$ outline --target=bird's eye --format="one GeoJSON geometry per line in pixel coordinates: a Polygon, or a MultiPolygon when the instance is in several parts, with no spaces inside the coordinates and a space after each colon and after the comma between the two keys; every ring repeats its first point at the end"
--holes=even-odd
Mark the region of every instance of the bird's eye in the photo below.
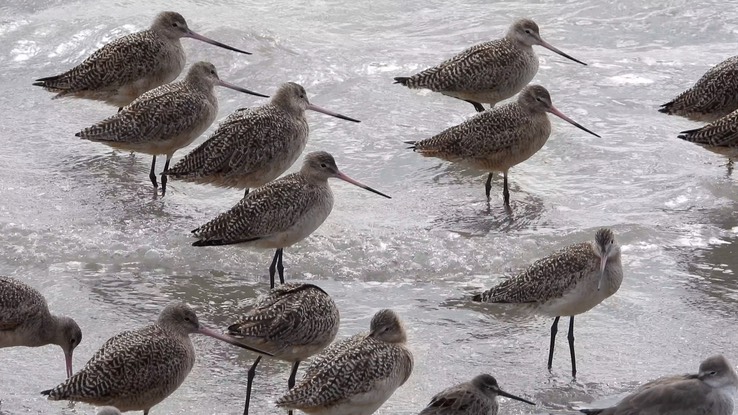
{"type": "Polygon", "coordinates": [[[191,318],[189,317],[185,317],[185,321],[191,322],[191,318]]]}
{"type": "Polygon", "coordinates": [[[526,29],[525,31],[527,34],[531,34],[531,30],[530,29],[526,29]]]}
{"type": "Polygon", "coordinates": [[[717,373],[716,371],[712,371],[708,373],[710,374],[709,375],[713,376],[717,374],[717,373]]]}
{"type": "Polygon", "coordinates": [[[321,163],[321,167],[323,168],[327,168],[327,165],[325,163],[321,163]]]}
{"type": "Polygon", "coordinates": [[[70,343],[73,347],[74,346],[76,342],[76,339],[72,338],[70,343]]]}
{"type": "Polygon", "coordinates": [[[178,25],[178,23],[174,22],[172,23],[172,27],[177,27],[178,25]]]}

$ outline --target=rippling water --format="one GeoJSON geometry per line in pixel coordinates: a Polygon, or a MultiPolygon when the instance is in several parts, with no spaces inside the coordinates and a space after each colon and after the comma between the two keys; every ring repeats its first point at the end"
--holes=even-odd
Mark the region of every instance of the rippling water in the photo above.
{"type": "MultiPolygon", "coordinates": [[[[564,412],[583,402],[611,403],[643,381],[665,374],[695,371],[702,358],[720,352],[737,363],[738,189],[722,158],[675,138],[678,132],[698,125],[654,110],[698,79],[710,67],[735,53],[738,17],[732,1],[622,1],[605,6],[598,0],[505,2],[424,0],[355,2],[341,1],[190,1],[178,2],[127,0],[119,2],[14,0],[0,4],[0,109],[0,273],[25,279],[43,291],[55,311],[75,316],[85,334],[74,358],[79,369],[106,338],[119,331],[151,323],[166,303],[179,299],[195,306],[206,325],[224,327],[268,285],[267,268],[273,254],[232,247],[217,249],[192,248],[188,230],[235,204],[241,192],[170,181],[166,198],[155,198],[147,177],[150,157],[119,152],[75,138],[73,133],[115,112],[112,107],[84,101],[50,101],[50,94],[30,85],[33,80],[72,67],[110,39],[148,26],[156,12],[177,7],[194,30],[254,53],[248,58],[184,38],[189,61],[211,60],[223,79],[269,94],[285,80],[304,84],[313,103],[363,120],[357,125],[310,112],[310,151],[329,149],[344,172],[394,197],[389,201],[343,183],[332,182],[336,200],[332,215],[314,236],[285,251],[286,278],[316,282],[334,297],[342,313],[341,337],[366,329],[371,315],[380,308],[394,307],[406,321],[416,364],[413,375],[380,410],[381,414],[416,414],[437,391],[484,371],[496,376],[503,388],[541,403],[534,408],[505,399],[506,413],[564,412]],[[603,137],[592,137],[557,119],[550,140],[539,153],[510,172],[513,215],[502,209],[501,178],[494,179],[491,208],[484,201],[484,175],[405,151],[402,141],[428,137],[473,115],[471,104],[394,85],[391,79],[435,64],[472,44],[499,37],[515,17],[532,16],[547,41],[589,64],[586,68],[537,47],[542,65],[535,81],[549,88],[556,107],[603,137]],[[578,380],[572,382],[565,336],[559,334],[552,375],[545,368],[551,319],[525,316],[468,303],[468,294],[490,286],[558,247],[591,238],[599,226],[612,226],[623,247],[624,282],[618,294],[577,319],[578,380]]],[[[181,389],[155,408],[153,413],[240,414],[247,372],[253,356],[207,338],[195,338],[198,362],[181,389]]],[[[63,381],[63,358],[59,347],[0,350],[0,413],[95,413],[89,405],[46,402],[38,393],[63,381]]],[[[254,413],[274,413],[273,401],[283,393],[290,366],[285,363],[264,361],[255,380],[254,413]]],[[[220,119],[239,107],[262,104],[257,98],[220,89],[220,119]]]]}

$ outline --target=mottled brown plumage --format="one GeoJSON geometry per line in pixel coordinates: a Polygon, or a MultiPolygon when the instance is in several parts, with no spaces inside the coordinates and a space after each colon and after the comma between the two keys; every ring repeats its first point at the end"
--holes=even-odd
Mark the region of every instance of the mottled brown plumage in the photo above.
{"type": "Polygon", "coordinates": [[[702,76],[695,85],[678,95],[674,100],[662,105],[659,111],[667,114],[681,116],[694,121],[713,122],[725,116],[738,109],[738,56],[734,56],[713,67],[702,76]]]}
{"type": "Polygon", "coordinates": [[[480,103],[489,103],[493,107],[498,102],[511,97],[517,93],[531,81],[537,72],[539,65],[538,58],[532,49],[532,45],[540,45],[581,64],[586,65],[553,47],[540,37],[538,25],[530,19],[520,19],[513,23],[503,38],[473,46],[438,65],[425,70],[410,77],[395,77],[396,82],[413,89],[424,88],[472,103],[479,112],[485,110],[480,103]]]}
{"type": "Polygon", "coordinates": [[[493,303],[514,303],[533,308],[535,312],[554,317],[548,366],[551,370],[554,341],[560,316],[570,316],[569,341],[572,360],[572,372],[575,377],[576,371],[573,342],[573,316],[586,312],[617,292],[621,284],[623,276],[620,248],[611,229],[603,228],[596,232],[594,241],[571,245],[535,262],[521,273],[484,292],[473,297],[473,301],[493,303]]]}
{"type": "Polygon", "coordinates": [[[413,366],[413,356],[406,346],[406,333],[399,318],[395,312],[385,309],[376,313],[372,320],[370,332],[355,335],[350,338],[331,345],[311,363],[304,377],[298,385],[275,402],[279,408],[298,409],[308,414],[327,415],[349,414],[354,415],[368,415],[374,413],[410,376],[413,366]]]}
{"type": "Polygon", "coordinates": [[[592,415],[636,415],[640,414],[657,415],[732,415],[734,406],[733,396],[738,390],[738,378],[732,366],[723,356],[717,355],[704,360],[700,365],[699,372],[694,375],[688,375],[670,376],[652,381],[640,387],[637,391],[621,400],[616,406],[602,409],[584,409],[580,412],[592,415]]]}
{"type": "Polygon", "coordinates": [[[53,389],[41,392],[51,400],[67,400],[84,402],[99,406],[104,405],[114,406],[123,412],[143,410],[144,414],[171,394],[183,383],[195,361],[195,351],[189,335],[195,333],[204,334],[246,348],[233,340],[201,326],[195,313],[190,307],[184,304],[171,304],[164,309],[155,324],[136,330],[123,332],[108,339],[82,369],[66,381],[53,389]]]}
{"type": "Polygon", "coordinates": [[[211,137],[165,172],[168,176],[191,182],[244,189],[257,188],[275,179],[289,168],[297,159],[307,144],[309,128],[305,114],[305,110],[313,110],[347,120],[358,121],[323,109],[310,103],[304,88],[296,83],[289,82],[282,85],[268,104],[259,107],[239,109],[224,120],[211,137]]]}
{"type": "Polygon", "coordinates": [[[38,347],[50,344],[57,344],[64,350],[67,377],[72,376],[72,359],[74,350],[82,340],[82,334],[81,330],[75,321],[68,317],[52,315],[49,310],[45,299],[40,292],[28,285],[14,278],[0,276],[0,348],[17,346],[38,347]]]}
{"type": "Polygon", "coordinates": [[[278,179],[252,191],[231,209],[193,231],[194,235],[199,238],[192,246],[202,246],[242,244],[258,248],[277,249],[270,270],[271,287],[274,288],[275,267],[279,267],[280,279],[284,284],[283,269],[281,265],[282,249],[290,246],[307,237],[321,225],[331,212],[333,204],[333,194],[328,183],[328,178],[338,178],[383,196],[389,197],[354,180],[339,171],[332,156],[325,152],[312,152],[307,155],[301,170],[278,179]]]}
{"type": "Polygon", "coordinates": [[[119,38],[107,44],[95,52],[79,65],[59,75],[38,79],[33,85],[42,87],[57,94],[54,98],[68,97],[81,98],[102,101],[118,107],[126,106],[145,92],[175,80],[184,67],[186,57],[180,41],[181,37],[189,37],[242,53],[248,53],[209,39],[190,30],[184,18],[177,12],[162,12],[156,18],[149,29],[119,38]]]}
{"type": "Polygon", "coordinates": [[[492,172],[502,172],[504,176],[503,193],[505,205],[509,206],[509,192],[507,182],[507,173],[510,168],[526,160],[542,148],[550,134],[552,128],[546,112],[551,113],[589,133],[598,136],[567,117],[554,107],[548,91],[540,85],[529,85],[519,95],[517,101],[483,112],[456,126],[447,129],[435,136],[421,141],[409,141],[410,148],[424,156],[440,158],[447,161],[459,163],[480,170],[490,172],[485,187],[488,200],[490,195],[492,172]]]}
{"type": "MultiPolygon", "coordinates": [[[[193,64],[185,78],[181,81],[161,86],[145,93],[114,115],[76,134],[80,138],[103,143],[114,148],[145,153],[153,156],[150,178],[154,187],[158,187],[154,173],[157,154],[167,155],[165,171],[174,152],[190,144],[212,124],[218,112],[218,101],[214,91],[216,84],[254,95],[265,96],[221,81],[214,66],[206,61],[193,64]]],[[[166,178],[162,178],[162,195],[166,190],[166,178]]]]}
{"type": "Polygon", "coordinates": [[[433,397],[427,407],[422,410],[418,415],[497,415],[499,406],[497,400],[498,395],[507,397],[533,405],[534,403],[506,392],[500,389],[496,380],[493,376],[486,374],[475,376],[470,382],[462,383],[445,389],[433,397]]]}
{"type": "Polygon", "coordinates": [[[725,156],[729,159],[729,169],[732,164],[733,159],[738,159],[738,109],[729,114],[703,127],[696,129],[684,131],[677,137],[696,144],[697,144],[710,151],[725,156]]]}
{"type": "MultiPolygon", "coordinates": [[[[273,353],[274,358],[293,363],[287,387],[292,389],[300,362],[320,352],[332,342],[338,331],[340,320],[339,312],[334,302],[328,294],[315,285],[300,283],[286,283],[272,289],[269,293],[259,298],[256,304],[241,318],[239,322],[228,327],[228,333],[242,342],[255,348],[273,353]]],[[[252,383],[256,368],[260,360],[259,356],[248,372],[247,394],[244,414],[248,414],[252,383]]]]}

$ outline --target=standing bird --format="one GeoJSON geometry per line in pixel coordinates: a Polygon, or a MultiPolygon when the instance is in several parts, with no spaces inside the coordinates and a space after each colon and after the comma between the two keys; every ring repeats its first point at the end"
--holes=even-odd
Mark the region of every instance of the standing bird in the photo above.
{"type": "Polygon", "coordinates": [[[284,283],[284,269],[282,263],[283,249],[304,239],[317,229],[329,215],[333,206],[333,194],[328,183],[328,178],[337,178],[387,198],[390,197],[352,179],[338,170],[333,156],[326,152],[320,151],[307,154],[301,170],[269,183],[251,192],[232,208],[206,224],[191,232],[200,239],[191,245],[196,246],[208,246],[242,244],[257,248],[276,249],[270,268],[270,287],[275,288],[275,266],[279,273],[280,283],[284,283]]]}
{"type": "Polygon", "coordinates": [[[581,412],[592,415],[622,415],[639,414],[662,415],[672,414],[689,415],[732,415],[734,406],[733,396],[738,390],[738,376],[729,362],[722,355],[716,355],[708,358],[701,363],[697,374],[687,375],[671,376],[655,380],[640,387],[637,391],[621,400],[616,406],[603,409],[582,409],[581,412]]]}
{"type": "Polygon", "coordinates": [[[426,408],[421,411],[418,415],[497,415],[498,411],[497,395],[503,396],[533,405],[535,403],[506,392],[500,389],[496,380],[493,376],[486,374],[475,376],[470,382],[462,383],[446,389],[434,396],[426,408]]]}
{"type": "Polygon", "coordinates": [[[731,172],[733,167],[733,159],[738,159],[738,110],[737,110],[709,124],[697,129],[682,131],[678,138],[697,144],[710,151],[728,157],[728,171],[731,172]]]}
{"type": "Polygon", "coordinates": [[[183,16],[175,12],[167,11],[159,14],[149,29],[119,38],[107,44],[95,52],[79,65],[59,75],[38,79],[33,85],[42,87],[58,94],[53,98],[70,97],[97,100],[119,107],[125,107],[145,92],[173,81],[178,77],[184,67],[186,58],[179,38],[186,37],[195,39],[230,50],[245,54],[249,53],[210,39],[194,32],[189,28],[183,16]]]}
{"type": "Polygon", "coordinates": [[[191,182],[243,189],[247,195],[250,188],[259,187],[277,178],[295,162],[307,144],[309,128],[305,115],[305,110],[311,110],[354,122],[360,121],[321,108],[310,103],[304,88],[296,83],[289,82],[282,85],[269,103],[260,107],[239,109],[224,120],[210,138],[163,173],[173,178],[191,182]]]}
{"type": "Polygon", "coordinates": [[[678,115],[694,121],[705,122],[713,122],[725,116],[738,109],[738,56],[734,56],[713,67],[702,76],[695,85],[680,94],[676,98],[660,107],[658,111],[671,115],[678,115]]]}
{"type": "Polygon", "coordinates": [[[19,280],[4,276],[0,276],[0,348],[17,346],[38,347],[53,344],[59,345],[64,352],[67,377],[72,376],[72,361],[74,349],[78,346],[82,338],[81,330],[75,321],[70,317],[52,315],[49,310],[45,299],[40,292],[19,280]]]}
{"type": "Polygon", "coordinates": [[[286,409],[296,409],[311,415],[371,415],[402,385],[408,380],[413,368],[413,357],[406,345],[406,333],[398,315],[393,310],[385,309],[376,313],[372,319],[369,333],[361,333],[331,345],[313,360],[300,383],[275,402],[278,407],[286,409]]]}
{"type": "Polygon", "coordinates": [[[528,159],[544,146],[551,132],[551,124],[546,113],[550,113],[595,136],[599,136],[570,119],[553,106],[549,92],[541,85],[529,85],[520,94],[516,102],[507,104],[476,115],[463,123],[447,129],[436,136],[420,141],[406,141],[410,148],[427,157],[435,157],[469,166],[473,168],[489,172],[485,186],[486,196],[489,201],[493,172],[502,172],[504,176],[503,193],[505,206],[509,206],[508,169],[528,159]]]}
{"type": "Polygon", "coordinates": [[[540,35],[538,25],[530,19],[520,19],[513,23],[505,37],[473,46],[438,65],[425,70],[410,77],[394,77],[395,82],[413,89],[427,89],[472,103],[478,112],[484,111],[483,103],[488,103],[493,107],[497,103],[515,95],[533,79],[539,67],[538,58],[531,47],[534,45],[542,46],[560,55],[583,65],[586,64],[564,53],[543,40],[540,35]]]}
{"type": "MultiPolygon", "coordinates": [[[[206,61],[193,64],[184,80],[164,85],[145,93],[114,115],[76,134],[77,137],[106,144],[114,148],[146,153],[153,156],[149,177],[154,187],[158,187],[155,173],[156,155],[163,154],[167,155],[164,170],[168,168],[172,156],[175,151],[190,144],[212,124],[218,112],[218,101],[214,91],[214,85],[222,86],[249,94],[263,97],[267,96],[233,85],[220,79],[214,66],[206,61]]],[[[165,175],[162,179],[162,195],[165,195],[167,179],[165,175]]]]}
{"type": "Polygon", "coordinates": [[[182,384],[195,363],[195,351],[189,335],[195,333],[206,335],[258,353],[269,354],[242,344],[234,339],[201,326],[194,311],[185,304],[171,304],[163,310],[155,324],[137,330],[122,332],[107,340],[81,371],[75,374],[65,382],[52,389],[40,392],[51,400],[61,400],[80,401],[99,406],[113,406],[123,412],[144,410],[144,415],[149,413],[150,409],[162,401],[172,393],[182,384]]]}
{"type": "Polygon", "coordinates": [[[602,228],[596,232],[594,241],[571,245],[542,259],[538,260],[521,273],[484,292],[473,297],[473,301],[492,303],[505,303],[518,304],[530,307],[537,313],[555,317],[551,330],[551,338],[547,369],[551,370],[558,323],[561,316],[570,316],[568,337],[572,366],[572,376],[576,378],[576,367],[574,347],[574,316],[588,311],[616,292],[620,287],[623,276],[620,247],[610,229],[602,228]]]}
{"type": "MultiPolygon", "coordinates": [[[[338,331],[340,320],[339,311],[331,297],[320,288],[312,284],[287,283],[272,289],[267,295],[260,297],[255,306],[235,324],[228,327],[229,334],[249,346],[270,352],[274,358],[293,363],[288,382],[288,390],[294,386],[296,373],[300,362],[322,351],[333,341],[338,331]]],[[[256,368],[262,357],[258,356],[248,373],[247,390],[244,415],[248,415],[252,384],[256,368]]]]}

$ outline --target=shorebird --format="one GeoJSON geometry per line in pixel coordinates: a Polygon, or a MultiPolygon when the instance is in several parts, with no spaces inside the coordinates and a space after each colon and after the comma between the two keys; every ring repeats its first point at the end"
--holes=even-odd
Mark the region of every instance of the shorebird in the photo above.
{"type": "Polygon", "coordinates": [[[639,414],[662,415],[672,414],[691,415],[732,415],[734,406],[733,396],[738,390],[738,376],[729,362],[722,355],[716,355],[708,358],[701,363],[697,374],[672,376],[655,380],[644,385],[632,394],[626,397],[615,406],[603,409],[582,409],[581,412],[592,415],[618,415],[639,414]]]}
{"type": "Polygon", "coordinates": [[[59,75],[38,79],[33,85],[42,87],[57,94],[54,98],[69,97],[95,100],[119,107],[125,107],[145,92],[173,81],[178,77],[184,67],[186,58],[179,38],[188,37],[243,54],[249,53],[218,42],[196,33],[189,28],[183,16],[175,12],[167,11],[159,14],[149,29],[119,38],[100,48],[79,65],[59,75]]]}
{"type": "MultiPolygon", "coordinates": [[[[145,93],[114,115],[76,134],[80,138],[103,143],[114,148],[146,153],[153,156],[149,177],[154,187],[158,187],[155,173],[156,155],[163,154],[167,155],[164,170],[168,168],[172,156],[175,151],[190,144],[212,124],[218,112],[218,101],[214,91],[214,86],[218,85],[249,94],[263,97],[267,96],[233,85],[220,79],[214,66],[207,62],[197,62],[190,68],[186,77],[181,81],[164,85],[145,93]]],[[[165,175],[162,179],[162,195],[165,195],[167,179],[165,175]]]]}
{"type": "Polygon", "coordinates": [[[163,173],[173,178],[198,183],[227,187],[245,189],[245,195],[253,188],[261,186],[277,178],[295,162],[307,144],[309,128],[305,115],[305,110],[312,110],[353,122],[360,121],[324,109],[310,103],[304,88],[296,83],[289,82],[282,85],[268,104],[254,108],[243,108],[230,115],[218,128],[210,138],[163,173]]]}
{"type": "Polygon", "coordinates": [[[572,376],[576,378],[576,365],[574,347],[574,316],[588,311],[616,292],[620,287],[623,276],[621,260],[621,249],[610,229],[602,228],[596,232],[594,241],[571,245],[535,262],[520,274],[484,292],[473,297],[473,301],[492,303],[508,303],[524,305],[531,308],[537,313],[555,317],[551,330],[551,338],[547,369],[551,370],[558,323],[561,316],[570,316],[568,337],[572,366],[572,376]]]}
{"type": "Polygon", "coordinates": [[[595,136],[599,136],[570,119],[553,106],[549,92],[541,85],[528,85],[520,94],[516,102],[507,104],[479,114],[456,126],[447,129],[435,136],[421,141],[406,141],[410,148],[424,156],[437,158],[466,165],[473,168],[489,172],[485,186],[486,196],[489,201],[493,172],[502,172],[504,176],[503,189],[504,204],[509,207],[508,169],[528,159],[544,146],[551,132],[551,124],[546,113],[550,113],[595,136]]]}
{"type": "Polygon", "coordinates": [[[702,76],[695,85],[680,94],[676,98],[660,107],[659,111],[667,114],[681,116],[694,121],[707,122],[713,122],[725,116],[738,109],[738,56],[734,56],[713,67],[702,76]]]}
{"type": "Polygon", "coordinates": [[[206,335],[261,354],[270,354],[242,344],[232,338],[201,326],[195,313],[190,307],[184,304],[171,304],[163,310],[155,324],[136,330],[119,333],[106,341],[81,371],[75,374],[65,382],[52,389],[40,392],[51,400],[65,400],[86,402],[95,405],[103,405],[114,406],[123,412],[143,410],[144,415],[148,414],[151,408],[165,399],[181,385],[193,366],[195,359],[195,350],[188,334],[196,333],[206,335]]]}
{"type": "Polygon", "coordinates": [[[333,156],[326,152],[320,151],[307,154],[301,170],[278,179],[252,191],[231,209],[191,232],[199,239],[191,245],[196,246],[208,246],[240,244],[258,248],[276,249],[270,268],[270,287],[275,288],[275,266],[279,273],[280,283],[284,283],[284,269],[282,263],[283,249],[292,245],[307,237],[321,225],[331,212],[333,205],[333,195],[328,182],[328,178],[337,178],[387,198],[390,197],[352,179],[338,170],[333,156]]]}
{"type": "Polygon", "coordinates": [[[503,396],[533,405],[536,403],[506,392],[500,389],[496,380],[493,376],[486,374],[475,376],[470,382],[463,383],[447,388],[433,397],[427,407],[421,411],[418,415],[497,415],[498,411],[497,395],[503,396]]]}
{"type": "Polygon", "coordinates": [[[498,102],[514,96],[533,79],[539,67],[538,58],[531,47],[534,45],[542,46],[560,55],[583,65],[586,64],[564,53],[543,40],[540,35],[538,25],[530,19],[519,19],[512,24],[505,37],[473,46],[438,65],[427,69],[410,77],[394,77],[395,82],[413,89],[427,89],[471,103],[478,112],[484,111],[483,103],[489,103],[493,108],[498,102]]]}
{"type": "Polygon", "coordinates": [[[406,346],[406,333],[398,315],[392,310],[385,309],[376,313],[372,319],[369,333],[361,333],[331,345],[312,361],[300,383],[275,402],[277,406],[284,409],[296,409],[311,415],[368,415],[374,413],[409,377],[413,368],[413,356],[406,346]]]}
{"type": "Polygon", "coordinates": [[[37,347],[53,344],[59,345],[64,351],[67,377],[72,376],[72,363],[73,351],[80,344],[82,337],[81,330],[75,321],[70,317],[52,315],[49,310],[45,299],[40,292],[19,280],[4,276],[0,276],[0,348],[18,346],[37,347]]]}
{"type": "Polygon", "coordinates": [[[96,413],[96,415],[121,415],[121,413],[117,408],[110,406],[106,406],[104,407],[100,407],[96,413]]]}
{"type": "MultiPolygon", "coordinates": [[[[333,341],[338,331],[340,319],[339,311],[331,297],[320,288],[312,284],[287,283],[273,289],[266,295],[259,298],[255,306],[236,323],[228,327],[228,334],[252,347],[270,352],[274,358],[293,363],[288,382],[288,390],[294,386],[296,373],[300,362],[322,351],[333,341]]],[[[256,368],[262,357],[258,356],[249,371],[244,415],[248,415],[252,384],[256,368]]]]}
{"type": "Polygon", "coordinates": [[[709,124],[697,129],[682,131],[678,138],[697,144],[710,151],[728,157],[728,172],[732,171],[733,165],[733,159],[738,159],[738,110],[737,110],[709,124]]]}

